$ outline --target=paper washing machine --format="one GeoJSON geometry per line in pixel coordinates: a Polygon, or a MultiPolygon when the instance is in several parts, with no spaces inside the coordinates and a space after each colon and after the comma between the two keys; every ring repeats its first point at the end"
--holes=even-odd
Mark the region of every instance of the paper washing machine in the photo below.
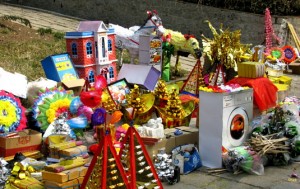
{"type": "Polygon", "coordinates": [[[199,98],[200,101],[199,106],[199,150],[203,165],[212,168],[218,168],[222,167],[222,151],[242,145],[249,136],[250,129],[250,125],[253,115],[253,89],[248,89],[240,91],[228,93],[215,93],[200,91],[199,98]]]}

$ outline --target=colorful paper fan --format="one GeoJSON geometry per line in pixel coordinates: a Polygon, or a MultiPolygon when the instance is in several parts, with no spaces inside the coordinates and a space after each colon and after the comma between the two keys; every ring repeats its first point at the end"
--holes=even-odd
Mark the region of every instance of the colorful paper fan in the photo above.
{"type": "Polygon", "coordinates": [[[279,60],[283,60],[284,58],[284,52],[281,48],[277,47],[272,47],[270,50],[269,54],[273,57],[279,60]]]}
{"type": "Polygon", "coordinates": [[[282,47],[282,49],[284,53],[284,58],[283,60],[288,64],[289,64],[294,61],[297,57],[297,55],[293,47],[287,45],[287,46],[282,47]]]}
{"type": "Polygon", "coordinates": [[[141,95],[141,101],[145,103],[145,107],[143,112],[140,112],[141,114],[149,111],[153,106],[154,105],[155,97],[152,93],[147,93],[149,94],[145,94],[141,95]]]}
{"type": "Polygon", "coordinates": [[[70,104],[74,97],[72,92],[71,94],[62,88],[60,87],[58,88],[47,89],[44,91],[40,91],[39,95],[35,100],[34,104],[32,108],[33,116],[37,121],[38,125],[37,126],[41,128],[44,132],[46,130],[49,125],[50,124],[61,114],[67,112],[69,116],[71,115],[70,110],[70,104]]]}
{"type": "Polygon", "coordinates": [[[0,90],[0,132],[4,132],[4,133],[16,131],[20,131],[26,128],[26,124],[27,120],[25,114],[25,109],[21,104],[20,100],[10,93],[8,93],[2,90],[0,90]]]}

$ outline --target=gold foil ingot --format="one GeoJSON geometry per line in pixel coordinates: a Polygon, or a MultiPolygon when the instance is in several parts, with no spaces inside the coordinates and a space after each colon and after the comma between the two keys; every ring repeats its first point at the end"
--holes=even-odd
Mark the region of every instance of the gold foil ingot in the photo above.
{"type": "Polygon", "coordinates": [[[148,170],[152,167],[149,166],[146,166],[145,169],[148,170]]]}
{"type": "Polygon", "coordinates": [[[109,166],[111,170],[112,169],[116,167],[116,164],[113,164],[109,166]]]}
{"type": "Polygon", "coordinates": [[[150,185],[152,183],[145,183],[144,186],[146,186],[146,187],[150,185]]]}
{"type": "Polygon", "coordinates": [[[118,178],[118,176],[114,176],[110,178],[113,180],[117,180],[118,178]]]}
{"type": "Polygon", "coordinates": [[[21,179],[25,179],[27,177],[25,172],[21,172],[18,174],[18,178],[21,179]]]}
{"type": "Polygon", "coordinates": [[[124,183],[118,183],[117,186],[119,187],[124,186],[124,183]]]}
{"type": "Polygon", "coordinates": [[[21,167],[17,164],[15,164],[13,168],[12,172],[19,172],[21,169],[21,167]]]}
{"type": "Polygon", "coordinates": [[[28,166],[27,170],[31,173],[35,172],[35,170],[32,166],[28,166]]]}
{"type": "Polygon", "coordinates": [[[117,172],[117,170],[113,170],[109,173],[114,174],[118,173],[117,172]]]}
{"type": "Polygon", "coordinates": [[[142,161],[144,158],[144,156],[141,156],[137,158],[139,160],[137,161],[142,161]]]}
{"type": "Polygon", "coordinates": [[[109,188],[112,189],[116,188],[116,185],[110,185],[109,188]]]}

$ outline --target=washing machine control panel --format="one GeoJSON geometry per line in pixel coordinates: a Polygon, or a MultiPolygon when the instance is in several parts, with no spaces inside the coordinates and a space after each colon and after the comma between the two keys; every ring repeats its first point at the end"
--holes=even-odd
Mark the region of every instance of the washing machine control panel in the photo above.
{"type": "Polygon", "coordinates": [[[226,107],[236,106],[247,103],[253,102],[253,97],[252,90],[245,90],[243,91],[235,92],[228,94],[223,97],[223,105],[224,109],[226,107]]]}
{"type": "Polygon", "coordinates": [[[234,104],[237,105],[243,104],[251,102],[253,102],[252,91],[250,92],[246,91],[243,93],[239,93],[235,94],[235,99],[234,97],[235,101],[234,104]]]}
{"type": "Polygon", "coordinates": [[[228,96],[224,96],[223,101],[223,107],[225,108],[226,107],[230,107],[234,105],[234,96],[232,95],[226,95],[228,96]]]}

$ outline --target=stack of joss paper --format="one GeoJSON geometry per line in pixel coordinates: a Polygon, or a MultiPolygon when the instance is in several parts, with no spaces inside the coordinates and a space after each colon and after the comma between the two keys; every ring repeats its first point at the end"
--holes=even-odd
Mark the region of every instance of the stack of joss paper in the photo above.
{"type": "Polygon", "coordinates": [[[71,141],[64,141],[57,143],[53,143],[49,144],[49,157],[52,158],[58,159],[63,158],[71,158],[80,156],[86,158],[90,155],[88,155],[87,146],[83,145],[83,142],[81,141],[69,140],[71,141]]]}
{"type": "Polygon", "coordinates": [[[68,189],[79,188],[83,181],[83,180],[88,168],[84,165],[86,164],[88,160],[81,157],[77,157],[77,158],[62,160],[59,163],[53,164],[46,166],[44,171],[42,171],[42,177],[44,182],[44,186],[46,189],[49,188],[63,189],[68,188],[68,189]]]}

